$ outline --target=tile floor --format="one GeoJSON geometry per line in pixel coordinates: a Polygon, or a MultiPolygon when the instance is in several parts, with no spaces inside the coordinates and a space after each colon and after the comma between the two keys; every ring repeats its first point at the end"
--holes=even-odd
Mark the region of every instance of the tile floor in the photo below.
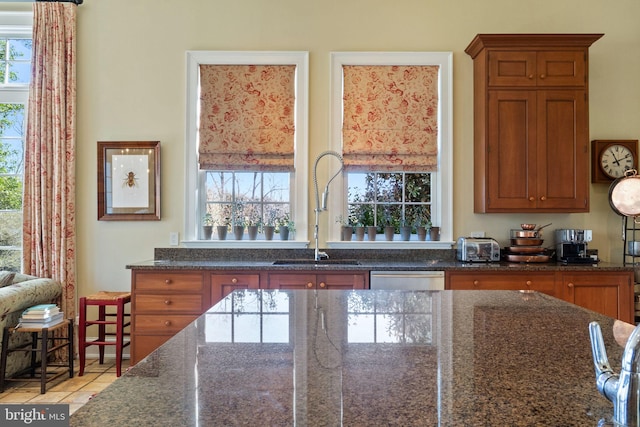
{"type": "MultiPolygon", "coordinates": [[[[58,403],[68,403],[70,415],[87,402],[95,395],[112,383],[116,378],[115,359],[109,359],[105,357],[105,363],[101,366],[96,359],[87,359],[83,376],[78,376],[78,364],[76,359],[74,369],[75,373],[73,378],[69,378],[68,373],[47,384],[47,390],[45,394],[40,394],[40,382],[8,382],[5,391],[0,394],[0,404],[11,403],[31,403],[35,404],[58,403]]],[[[122,360],[123,373],[129,366],[129,360],[122,360]]]]}

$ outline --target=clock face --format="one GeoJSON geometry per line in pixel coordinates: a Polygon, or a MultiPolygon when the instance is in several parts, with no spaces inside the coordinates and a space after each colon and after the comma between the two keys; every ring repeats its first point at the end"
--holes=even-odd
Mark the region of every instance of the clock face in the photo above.
{"type": "Polygon", "coordinates": [[[634,168],[634,155],[628,147],[621,145],[614,144],[606,147],[600,156],[600,166],[606,175],[612,178],[619,178],[623,176],[626,170],[634,168]]]}

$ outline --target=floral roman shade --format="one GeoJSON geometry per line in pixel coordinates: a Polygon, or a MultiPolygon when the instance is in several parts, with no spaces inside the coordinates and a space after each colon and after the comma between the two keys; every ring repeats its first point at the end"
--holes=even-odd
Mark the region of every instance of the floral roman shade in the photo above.
{"type": "Polygon", "coordinates": [[[348,170],[381,171],[406,171],[423,172],[436,171],[438,164],[438,80],[439,66],[359,65],[343,65],[343,154],[345,166],[348,170]]]}
{"type": "Polygon", "coordinates": [[[295,65],[200,65],[200,93],[199,146],[198,151],[200,169],[220,170],[294,171],[295,105],[295,65]]]}

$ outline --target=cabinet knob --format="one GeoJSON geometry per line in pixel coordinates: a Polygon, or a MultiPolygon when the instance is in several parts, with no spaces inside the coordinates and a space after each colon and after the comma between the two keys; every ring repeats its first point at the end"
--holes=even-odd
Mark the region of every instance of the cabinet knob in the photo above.
{"type": "Polygon", "coordinates": [[[540,79],[545,79],[546,77],[546,75],[545,74],[541,74],[540,77],[540,79]]]}
{"type": "Polygon", "coordinates": [[[529,74],[528,77],[529,79],[533,79],[534,77],[534,75],[533,74],[529,74]]]}
{"type": "Polygon", "coordinates": [[[540,199],[541,201],[545,201],[546,200],[546,196],[541,196],[540,199]]]}
{"type": "Polygon", "coordinates": [[[165,326],[171,326],[172,322],[169,320],[167,320],[164,322],[165,326]]]}
{"type": "Polygon", "coordinates": [[[312,282],[308,282],[307,284],[307,288],[313,288],[314,286],[312,282]]]}
{"type": "Polygon", "coordinates": [[[236,284],[238,283],[238,279],[234,277],[235,278],[232,278],[231,282],[233,283],[231,284],[236,284]]]}
{"type": "Polygon", "coordinates": [[[478,286],[479,285],[479,281],[478,280],[474,280],[473,283],[474,286],[478,286]]]}
{"type": "Polygon", "coordinates": [[[169,305],[173,302],[170,300],[166,300],[164,301],[165,305],[169,305]]]}
{"type": "Polygon", "coordinates": [[[529,287],[531,286],[532,282],[529,280],[526,281],[526,286],[529,287]]]}
{"type": "Polygon", "coordinates": [[[574,286],[575,285],[571,282],[570,282],[566,285],[570,288],[573,288],[574,286]]]}
{"type": "Polygon", "coordinates": [[[323,282],[320,282],[319,286],[321,287],[319,288],[325,288],[326,286],[327,285],[323,282]]]}
{"type": "Polygon", "coordinates": [[[535,199],[532,195],[529,199],[529,201],[533,202],[534,200],[535,202],[535,199]]]}
{"type": "Polygon", "coordinates": [[[170,284],[172,283],[172,280],[170,279],[165,279],[165,284],[169,285],[170,284]]]}

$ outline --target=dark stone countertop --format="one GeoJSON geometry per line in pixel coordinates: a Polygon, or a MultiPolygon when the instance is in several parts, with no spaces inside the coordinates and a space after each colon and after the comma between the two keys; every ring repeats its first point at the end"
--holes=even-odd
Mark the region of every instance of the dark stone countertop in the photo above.
{"type": "Polygon", "coordinates": [[[132,263],[126,266],[128,269],[143,270],[259,270],[297,271],[304,270],[362,271],[385,270],[435,270],[446,271],[450,270],[467,271],[578,271],[633,271],[633,267],[620,264],[600,262],[595,264],[582,264],[564,265],[556,262],[538,263],[510,263],[506,262],[488,263],[464,263],[455,260],[455,251],[447,250],[364,250],[360,251],[346,250],[336,250],[328,251],[331,255],[328,263],[313,264],[314,254],[313,249],[295,250],[257,250],[183,249],[156,248],[154,259],[132,263]],[[299,264],[273,265],[276,260],[309,260],[309,264],[299,264]],[[344,259],[358,261],[358,265],[333,263],[344,259]]]}
{"type": "Polygon", "coordinates": [[[70,426],[138,425],[143,426],[284,425],[315,426],[363,425],[434,426],[595,426],[600,419],[610,420],[614,406],[597,392],[587,324],[595,320],[601,325],[609,360],[614,370],[619,371],[622,349],[614,340],[612,319],[539,293],[512,291],[269,291],[247,290],[234,292],[132,368],[71,416],[70,426]]]}

